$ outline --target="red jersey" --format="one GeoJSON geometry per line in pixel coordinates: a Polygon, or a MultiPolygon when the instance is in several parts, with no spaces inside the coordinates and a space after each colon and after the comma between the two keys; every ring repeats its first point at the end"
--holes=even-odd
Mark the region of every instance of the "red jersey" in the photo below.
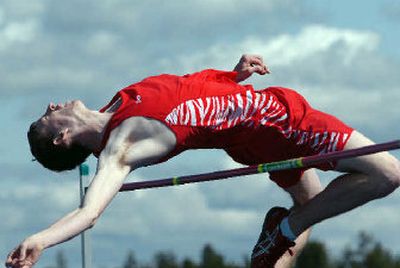
{"type": "MultiPolygon", "coordinates": [[[[187,149],[210,148],[224,149],[236,162],[248,165],[283,160],[296,157],[342,150],[351,133],[352,129],[334,117],[311,108],[304,98],[293,90],[280,87],[271,87],[256,92],[251,85],[240,85],[235,82],[236,72],[228,72],[213,70],[204,71],[184,76],[164,75],[149,77],[138,83],[128,86],[117,93],[108,105],[99,111],[104,112],[117,101],[121,101],[120,107],[115,111],[106,128],[103,143],[104,147],[112,130],[128,118],[134,116],[148,117],[163,122],[176,136],[176,148],[161,161],[164,161],[187,149]]],[[[291,186],[299,180],[303,171],[298,170],[271,173],[271,178],[283,187],[291,186]]],[[[321,168],[328,169],[333,166],[322,166],[321,168]]]]}

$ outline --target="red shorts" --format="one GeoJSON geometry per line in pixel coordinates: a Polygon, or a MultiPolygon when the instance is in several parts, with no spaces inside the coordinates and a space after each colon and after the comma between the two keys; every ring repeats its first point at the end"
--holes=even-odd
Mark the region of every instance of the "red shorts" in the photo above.
{"type": "MultiPolygon", "coordinates": [[[[236,145],[226,149],[227,153],[237,162],[249,165],[272,162],[342,150],[352,133],[353,129],[345,124],[335,117],[312,108],[304,98],[293,90],[273,87],[260,92],[260,94],[272,94],[274,98],[278,102],[276,110],[281,112],[276,120],[270,120],[271,116],[268,117],[269,123],[264,121],[262,115],[258,115],[257,121],[261,124],[255,125],[250,131],[249,128],[243,129],[243,135],[234,135],[241,140],[236,145]]],[[[286,188],[295,185],[301,178],[305,170],[301,169],[293,169],[293,170],[270,172],[270,178],[280,186],[286,188]]],[[[331,170],[335,168],[336,163],[327,163],[316,167],[322,170],[331,170]]],[[[269,115],[274,115],[272,110],[269,115]]]]}

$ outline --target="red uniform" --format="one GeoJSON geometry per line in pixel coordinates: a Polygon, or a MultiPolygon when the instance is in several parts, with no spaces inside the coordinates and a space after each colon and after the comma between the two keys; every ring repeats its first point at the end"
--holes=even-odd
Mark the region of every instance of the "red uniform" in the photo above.
{"type": "MultiPolygon", "coordinates": [[[[113,115],[106,128],[103,143],[104,147],[112,130],[118,126],[123,120],[133,116],[142,116],[158,120],[164,123],[176,136],[177,143],[175,148],[162,162],[187,149],[210,148],[217,148],[225,150],[235,161],[246,165],[263,163],[310,155],[342,150],[351,133],[352,129],[334,117],[311,108],[305,99],[293,90],[279,87],[270,87],[256,92],[251,85],[240,85],[235,82],[236,72],[227,72],[211,70],[204,71],[185,76],[165,75],[150,77],[138,83],[128,86],[117,93],[108,105],[99,111],[104,112],[114,103],[120,99],[122,104],[113,115]]],[[[279,172],[272,172],[270,177],[282,187],[288,187],[297,183],[304,171],[299,169],[279,172]]],[[[326,165],[318,167],[325,170],[332,169],[333,165],[326,165]]]]}

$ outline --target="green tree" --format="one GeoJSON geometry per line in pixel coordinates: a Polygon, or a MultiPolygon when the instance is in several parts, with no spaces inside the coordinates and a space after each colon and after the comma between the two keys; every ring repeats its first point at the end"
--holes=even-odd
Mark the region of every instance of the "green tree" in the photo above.
{"type": "Polygon", "coordinates": [[[340,268],[400,268],[400,260],[393,257],[390,251],[386,249],[378,242],[374,241],[373,237],[369,235],[364,232],[361,232],[358,237],[357,246],[356,248],[348,247],[344,250],[343,255],[340,261],[338,261],[337,267],[340,268]]]}
{"type": "Polygon", "coordinates": [[[185,258],[182,263],[181,266],[183,268],[198,268],[198,265],[190,259],[189,258],[185,258]]]}
{"type": "Polygon", "coordinates": [[[244,267],[234,263],[228,263],[230,264],[225,264],[225,266],[223,267],[228,268],[242,268],[244,267]]]}
{"type": "Polygon", "coordinates": [[[223,256],[219,254],[215,251],[211,245],[207,244],[203,249],[202,254],[202,258],[200,267],[203,268],[223,268],[225,267],[224,260],[223,256]]]}
{"type": "Polygon", "coordinates": [[[343,252],[342,257],[338,262],[337,265],[338,268],[364,268],[363,265],[363,261],[368,251],[370,251],[372,247],[374,242],[372,236],[371,236],[364,232],[360,232],[357,239],[357,246],[354,248],[350,246],[346,246],[343,252]]]}
{"type": "Polygon", "coordinates": [[[123,268],[138,268],[138,265],[133,251],[130,250],[128,253],[127,257],[123,265],[123,268]]]}
{"type": "Polygon", "coordinates": [[[329,257],[324,244],[320,242],[316,241],[310,241],[305,247],[303,251],[298,258],[295,267],[298,268],[329,268],[331,267],[329,257]]]}
{"type": "Polygon", "coordinates": [[[176,260],[176,259],[175,255],[171,252],[160,252],[155,255],[155,260],[156,268],[179,268],[179,266],[176,260]]]}
{"type": "Polygon", "coordinates": [[[378,243],[376,243],[373,249],[368,252],[365,256],[363,262],[364,267],[367,268],[373,268],[377,267],[384,268],[398,268],[400,267],[400,263],[394,259],[390,252],[385,249],[378,243]]]}

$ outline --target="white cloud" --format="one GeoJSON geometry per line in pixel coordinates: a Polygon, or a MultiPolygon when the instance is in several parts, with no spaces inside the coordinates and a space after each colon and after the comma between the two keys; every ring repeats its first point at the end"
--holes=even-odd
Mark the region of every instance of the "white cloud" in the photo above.
{"type": "MultiPolygon", "coordinates": [[[[19,43],[27,43],[31,41],[35,38],[37,32],[38,26],[37,22],[33,20],[30,20],[22,22],[11,22],[7,24],[0,28],[0,51],[5,50],[19,43]]],[[[0,18],[1,20],[1,13],[0,18]]]]}
{"type": "Polygon", "coordinates": [[[0,26],[2,26],[3,22],[4,24],[5,18],[4,11],[1,7],[0,5],[0,26]]]}
{"type": "Polygon", "coordinates": [[[24,0],[17,1],[11,0],[3,0],[0,4],[0,8],[2,8],[6,17],[9,18],[17,18],[15,19],[29,18],[40,15],[44,12],[47,0],[38,0],[34,1],[24,0]]]}
{"type": "Polygon", "coordinates": [[[27,203],[38,201],[46,200],[56,209],[67,210],[65,209],[71,208],[79,204],[79,195],[77,186],[76,182],[61,182],[59,183],[48,183],[44,185],[39,183],[35,184],[30,183],[24,184],[20,184],[19,186],[0,193],[0,199],[5,200],[17,200],[18,202],[27,203]]]}
{"type": "Polygon", "coordinates": [[[9,206],[2,209],[2,215],[4,216],[3,220],[0,225],[2,230],[8,230],[12,229],[16,227],[22,227],[26,221],[26,219],[24,211],[22,210],[17,206],[9,206]]]}
{"type": "Polygon", "coordinates": [[[398,126],[388,127],[399,120],[400,116],[396,109],[396,105],[392,104],[397,100],[400,100],[399,91],[395,88],[372,88],[368,90],[364,90],[352,87],[341,87],[328,85],[325,87],[308,86],[300,92],[307,98],[312,105],[316,108],[335,115],[347,123],[360,130],[369,132],[374,129],[377,132],[371,134],[375,134],[380,132],[379,139],[395,138],[398,131],[398,126]]]}
{"type": "Polygon", "coordinates": [[[372,51],[378,48],[380,39],[378,35],[373,32],[334,28],[321,25],[308,25],[296,34],[283,34],[276,36],[247,36],[243,41],[236,43],[219,43],[199,52],[188,55],[178,56],[178,62],[169,62],[164,59],[163,64],[167,66],[176,65],[183,70],[197,70],[206,66],[219,66],[223,68],[230,62],[236,61],[241,53],[254,53],[264,56],[267,63],[273,66],[288,66],[296,62],[300,61],[306,64],[309,59],[320,55],[320,53],[329,53],[333,50],[339,49],[344,58],[339,59],[346,64],[350,64],[356,56],[360,56],[364,52],[372,51]]]}
{"type": "MultiPolygon", "coordinates": [[[[290,35],[285,35],[279,36],[265,46],[264,52],[267,55],[278,55],[272,63],[278,65],[289,65],[296,61],[305,61],[306,64],[307,59],[312,57],[316,54],[321,53],[327,53],[338,46],[341,48],[344,57],[342,60],[347,64],[351,63],[355,56],[362,52],[375,50],[379,44],[379,37],[376,33],[363,31],[362,32],[354,30],[339,29],[318,25],[313,25],[305,27],[299,34],[294,36],[290,35]]],[[[248,46],[252,43],[248,42],[248,46]]]]}
{"type": "Polygon", "coordinates": [[[114,34],[110,32],[106,31],[100,31],[98,32],[97,32],[91,36],[87,43],[87,51],[90,53],[98,54],[107,53],[112,53],[112,52],[116,47],[118,45],[117,42],[118,37],[114,34]]]}
{"type": "Polygon", "coordinates": [[[124,194],[118,198],[104,217],[96,230],[102,233],[129,234],[141,237],[156,233],[158,237],[165,237],[164,231],[168,230],[168,234],[171,230],[187,233],[202,229],[205,231],[211,231],[217,226],[224,226],[224,233],[236,232],[248,228],[249,222],[253,222],[258,216],[256,212],[251,210],[232,209],[221,209],[210,207],[205,193],[199,190],[198,184],[191,186],[186,186],[176,189],[165,189],[149,191],[143,193],[138,197],[135,192],[124,194]],[[229,226],[225,226],[226,222],[230,222],[229,226]],[[158,224],[162,221],[162,227],[158,224]]]}

